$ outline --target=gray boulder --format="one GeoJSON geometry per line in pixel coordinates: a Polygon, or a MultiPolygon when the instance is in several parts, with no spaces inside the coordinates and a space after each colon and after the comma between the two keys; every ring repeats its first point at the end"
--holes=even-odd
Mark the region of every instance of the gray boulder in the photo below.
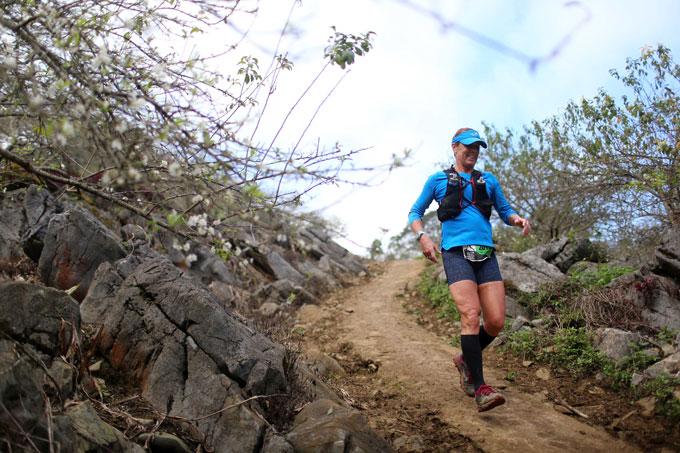
{"type": "Polygon", "coordinates": [[[567,277],[558,268],[533,253],[525,252],[521,254],[517,253],[501,253],[497,255],[499,264],[504,280],[520,291],[525,292],[536,292],[542,284],[560,280],[567,277]]]}
{"type": "Polygon", "coordinates": [[[305,283],[306,278],[277,252],[273,250],[266,254],[266,259],[275,279],[280,280],[289,280],[300,286],[305,283]]]}
{"type": "Polygon", "coordinates": [[[653,327],[660,328],[666,327],[672,329],[680,329],[680,300],[677,295],[680,295],[680,285],[670,278],[656,275],[650,275],[634,284],[633,288],[637,294],[644,302],[644,306],[641,312],[643,320],[653,327]]]}
{"type": "Polygon", "coordinates": [[[680,284],[680,228],[672,228],[667,231],[663,238],[661,243],[655,252],[654,260],[651,264],[651,271],[657,274],[666,276],[673,279],[680,284]]]}
{"type": "Polygon", "coordinates": [[[565,272],[577,261],[598,259],[595,248],[590,240],[586,238],[576,239],[570,239],[565,237],[554,240],[547,244],[538,246],[523,253],[532,254],[537,256],[556,266],[560,271],[565,272]]]}
{"type": "Polygon", "coordinates": [[[297,305],[313,304],[318,302],[317,298],[304,288],[295,284],[291,281],[287,279],[282,279],[266,285],[253,294],[253,298],[257,301],[261,301],[273,303],[285,303],[297,305]]]}
{"type": "Polygon", "coordinates": [[[38,264],[39,273],[42,281],[49,286],[65,290],[73,287],[78,286],[73,295],[75,299],[82,300],[86,294],[95,271],[102,262],[112,262],[124,257],[126,253],[119,243],[118,238],[96,218],[86,210],[78,208],[73,208],[61,214],[54,215],[50,221],[44,239],[44,246],[38,264]]]}
{"type": "Polygon", "coordinates": [[[634,351],[632,345],[641,339],[639,335],[635,333],[622,330],[615,328],[601,328],[596,331],[594,342],[595,347],[616,363],[620,363],[634,351]]]}
{"type": "Polygon", "coordinates": [[[90,292],[81,305],[82,321],[102,325],[98,346],[114,368],[124,371],[132,382],[138,382],[143,396],[159,411],[190,419],[199,419],[195,425],[217,452],[254,451],[261,443],[266,426],[259,416],[241,402],[250,395],[269,395],[287,392],[287,383],[283,368],[283,349],[241,323],[237,317],[221,307],[214,295],[185,275],[166,258],[151,255],[141,258],[132,256],[114,264],[104,263],[97,271],[90,292]],[[203,417],[212,413],[217,413],[211,417],[203,417]]]}
{"type": "Polygon", "coordinates": [[[329,400],[321,400],[310,403],[296,416],[293,430],[286,435],[286,439],[293,445],[295,452],[304,453],[342,453],[346,452],[363,453],[375,452],[380,453],[393,451],[390,445],[370,428],[365,417],[356,410],[341,406],[329,400]]]}
{"type": "Polygon", "coordinates": [[[659,376],[664,375],[675,377],[680,377],[680,352],[677,352],[652,365],[645,370],[643,374],[650,378],[655,378],[659,376]]]}
{"type": "Polygon", "coordinates": [[[505,315],[511,318],[516,318],[520,316],[525,318],[529,318],[530,314],[528,309],[517,302],[514,298],[509,295],[506,295],[505,300],[505,315]]]}
{"type": "Polygon", "coordinates": [[[25,282],[6,282],[0,284],[0,330],[16,341],[29,343],[42,352],[55,356],[64,353],[66,348],[70,344],[72,331],[80,329],[80,318],[79,307],[76,301],[62,291],[25,282]]]}
{"type": "Polygon", "coordinates": [[[56,201],[48,191],[30,185],[28,188],[0,194],[0,259],[7,259],[11,260],[19,258],[25,255],[37,262],[43,247],[43,240],[46,233],[48,223],[52,216],[62,211],[62,205],[56,201]]]}
{"type": "Polygon", "coordinates": [[[334,263],[334,265],[353,274],[368,273],[367,269],[363,264],[360,259],[338,244],[324,231],[316,228],[307,228],[300,231],[300,238],[305,241],[308,250],[311,255],[320,260],[321,258],[326,257],[334,263]]]}
{"type": "Polygon", "coordinates": [[[89,401],[68,406],[63,414],[54,417],[55,433],[55,443],[60,446],[60,451],[79,452],[87,452],[96,451],[141,453],[145,451],[142,447],[127,440],[121,432],[100,419],[89,401]]]}

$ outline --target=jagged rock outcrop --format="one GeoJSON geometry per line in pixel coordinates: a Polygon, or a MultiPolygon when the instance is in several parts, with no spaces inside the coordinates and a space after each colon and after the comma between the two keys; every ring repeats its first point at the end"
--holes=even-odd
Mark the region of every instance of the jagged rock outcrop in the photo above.
{"type": "Polygon", "coordinates": [[[64,348],[70,343],[73,331],[80,328],[80,317],[78,303],[62,291],[23,282],[6,282],[0,284],[0,331],[15,340],[28,343],[44,353],[50,354],[55,356],[62,353],[64,348]]]}
{"type": "Polygon", "coordinates": [[[656,249],[654,258],[650,266],[651,272],[674,279],[676,283],[680,284],[680,228],[671,228],[665,234],[658,248],[656,249]]]}
{"type": "MultiPolygon", "coordinates": [[[[263,235],[256,246],[242,238],[229,238],[239,262],[226,262],[199,243],[183,241],[178,251],[170,234],[152,235],[134,223],[121,227],[120,238],[88,211],[67,202],[57,203],[48,192],[31,186],[0,198],[0,258],[19,258],[26,255],[38,263],[39,276],[48,287],[23,283],[5,283],[0,289],[0,329],[8,338],[0,338],[0,369],[7,370],[0,377],[0,396],[14,418],[34,435],[47,439],[44,392],[49,396],[70,399],[93,379],[59,357],[74,344],[72,334],[79,332],[80,324],[101,328],[92,342],[121,380],[138,389],[158,414],[165,414],[183,421],[193,440],[219,452],[261,451],[267,453],[298,451],[295,442],[301,445],[332,430],[350,451],[384,451],[385,442],[372,431],[359,413],[343,405],[342,400],[301,362],[297,371],[310,387],[304,399],[322,398],[334,401],[343,417],[327,417],[318,424],[309,419],[295,428],[294,441],[270,429],[266,420],[268,404],[246,401],[250,396],[271,397],[291,392],[285,349],[254,330],[232,307],[241,307],[246,311],[266,304],[291,307],[313,303],[327,290],[348,282],[349,276],[368,272],[359,260],[320,231],[298,233],[295,240],[270,241],[263,235]],[[162,242],[172,259],[151,248],[162,242]],[[71,296],[62,290],[77,287],[71,296]]],[[[141,447],[126,440],[120,432],[99,418],[91,402],[80,402],[59,410],[52,418],[55,440],[62,451],[141,451],[141,447]]],[[[0,414],[2,427],[10,422],[0,414]]],[[[309,451],[325,451],[325,444],[309,451]]],[[[48,451],[45,441],[36,448],[48,451]]]]}
{"type": "Polygon", "coordinates": [[[56,393],[62,403],[73,397],[74,370],[59,357],[68,353],[74,332],[80,327],[79,307],[76,301],[62,291],[24,282],[0,283],[0,331],[5,335],[0,340],[0,395],[4,410],[0,412],[0,429],[3,433],[3,441],[13,440],[16,445],[47,452],[56,447],[60,451],[100,451],[143,452],[142,448],[126,440],[123,434],[100,419],[88,402],[70,405],[62,410],[48,407],[43,392],[56,393]],[[55,413],[50,421],[45,413],[55,413]],[[50,435],[51,430],[52,446],[49,442],[50,435]]]}
{"type": "Polygon", "coordinates": [[[368,425],[367,421],[364,416],[357,411],[339,405],[329,400],[322,399],[309,404],[296,416],[293,430],[286,435],[286,439],[293,445],[295,452],[304,453],[341,453],[345,452],[366,453],[382,453],[391,452],[392,448],[387,442],[375,435],[368,425]]]}
{"type": "Polygon", "coordinates": [[[536,292],[542,284],[563,279],[567,277],[557,267],[549,263],[532,252],[525,252],[523,253],[501,253],[497,255],[499,266],[504,280],[512,287],[523,292],[536,292]]]}
{"type": "Polygon", "coordinates": [[[114,261],[126,255],[125,251],[120,244],[120,240],[116,236],[88,211],[80,208],[73,208],[63,213],[54,215],[49,222],[44,239],[44,245],[39,259],[38,266],[41,278],[47,285],[62,289],[67,289],[78,286],[73,295],[77,300],[82,300],[86,294],[95,271],[101,263],[114,261]]]}
{"type": "Polygon", "coordinates": [[[575,263],[582,260],[591,261],[598,261],[602,258],[599,254],[590,240],[586,238],[575,239],[571,239],[567,237],[564,237],[554,240],[547,244],[538,246],[524,252],[526,254],[533,254],[554,265],[561,271],[566,272],[575,263]]]}
{"type": "Polygon", "coordinates": [[[594,340],[594,346],[604,354],[615,362],[620,363],[633,352],[633,345],[641,340],[640,335],[633,332],[630,332],[615,328],[602,328],[597,330],[594,340]]]}
{"type": "MultiPolygon", "coordinates": [[[[133,380],[138,380],[143,395],[160,411],[189,419],[195,419],[217,411],[228,405],[236,405],[249,396],[285,393],[287,384],[283,367],[284,353],[282,348],[243,324],[233,315],[223,309],[211,293],[186,276],[167,259],[161,256],[139,258],[134,255],[114,264],[104,263],[97,272],[90,292],[81,305],[83,321],[103,325],[98,346],[115,368],[122,370],[133,380]]],[[[220,451],[251,451],[261,442],[266,426],[247,406],[242,405],[197,422],[198,429],[208,437],[208,443],[220,451]]]]}
{"type": "Polygon", "coordinates": [[[46,233],[48,223],[52,216],[64,210],[62,204],[57,202],[48,191],[30,185],[28,188],[5,193],[0,198],[0,259],[16,259],[26,255],[36,262],[42,250],[43,239],[46,233]]]}

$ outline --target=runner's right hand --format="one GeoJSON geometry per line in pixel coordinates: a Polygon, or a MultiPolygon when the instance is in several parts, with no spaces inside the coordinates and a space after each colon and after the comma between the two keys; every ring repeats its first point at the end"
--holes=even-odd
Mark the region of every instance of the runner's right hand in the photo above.
{"type": "Polygon", "coordinates": [[[423,254],[426,258],[434,263],[438,263],[437,257],[437,253],[439,253],[435,246],[433,242],[427,235],[423,235],[419,241],[423,254]]]}

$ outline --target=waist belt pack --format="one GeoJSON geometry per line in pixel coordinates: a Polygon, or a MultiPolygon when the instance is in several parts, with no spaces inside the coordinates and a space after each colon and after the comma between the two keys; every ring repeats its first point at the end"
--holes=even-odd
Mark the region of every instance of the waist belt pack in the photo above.
{"type": "Polygon", "coordinates": [[[483,261],[487,259],[492,255],[493,251],[493,247],[476,245],[468,245],[462,247],[462,250],[464,258],[472,262],[479,262],[483,261]]]}

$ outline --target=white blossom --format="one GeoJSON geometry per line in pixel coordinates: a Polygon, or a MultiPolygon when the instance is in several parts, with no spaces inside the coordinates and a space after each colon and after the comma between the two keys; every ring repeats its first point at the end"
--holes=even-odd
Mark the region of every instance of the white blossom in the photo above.
{"type": "Polygon", "coordinates": [[[134,168],[129,168],[128,171],[128,175],[132,181],[137,182],[139,182],[142,178],[142,176],[140,172],[134,168]]]}
{"type": "Polygon", "coordinates": [[[168,167],[168,172],[171,176],[176,177],[181,176],[182,172],[181,165],[177,162],[172,162],[168,167]]]}
{"type": "Polygon", "coordinates": [[[37,108],[43,105],[45,101],[45,99],[39,94],[35,94],[29,98],[29,106],[33,108],[37,108]]]}
{"type": "Polygon", "coordinates": [[[187,266],[191,267],[191,265],[192,263],[197,261],[198,258],[197,258],[196,254],[190,254],[186,256],[185,261],[187,265],[187,266]]]}
{"type": "Polygon", "coordinates": [[[74,128],[71,122],[67,120],[65,120],[62,125],[62,133],[67,137],[72,137],[74,134],[74,128]]]}
{"type": "Polygon", "coordinates": [[[128,126],[126,122],[125,121],[121,121],[114,127],[115,131],[122,134],[128,130],[128,126]]]}
{"type": "Polygon", "coordinates": [[[17,59],[11,56],[7,56],[3,59],[5,60],[1,63],[7,68],[12,69],[16,68],[17,64],[17,59]]]}
{"type": "Polygon", "coordinates": [[[121,140],[115,139],[111,141],[111,149],[115,151],[119,151],[122,150],[122,145],[120,141],[121,140]]]}
{"type": "Polygon", "coordinates": [[[103,46],[101,46],[98,53],[96,56],[92,61],[92,65],[94,68],[98,68],[101,66],[109,64],[111,61],[110,57],[109,57],[107,49],[103,46]]]}
{"type": "Polygon", "coordinates": [[[134,96],[130,96],[128,100],[128,104],[131,109],[136,110],[140,109],[144,104],[144,99],[139,97],[134,96]]]}
{"type": "Polygon", "coordinates": [[[173,239],[172,249],[180,251],[182,250],[182,245],[176,240],[178,239],[173,239]]]}
{"type": "Polygon", "coordinates": [[[63,146],[65,145],[67,141],[66,137],[62,134],[61,133],[57,133],[56,135],[55,133],[55,139],[57,143],[63,146]]]}
{"type": "Polygon", "coordinates": [[[202,201],[203,201],[203,196],[199,194],[196,195],[191,199],[192,203],[198,203],[202,201]]]}
{"type": "Polygon", "coordinates": [[[188,252],[191,248],[191,244],[188,240],[187,243],[186,241],[182,247],[183,251],[188,252]]]}

